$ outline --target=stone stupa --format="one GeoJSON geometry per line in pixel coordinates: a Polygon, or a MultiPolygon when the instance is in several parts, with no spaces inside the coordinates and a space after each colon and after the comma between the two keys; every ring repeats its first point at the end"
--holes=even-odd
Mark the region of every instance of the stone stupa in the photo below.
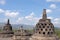
{"type": "Polygon", "coordinates": [[[30,35],[27,30],[24,30],[22,25],[19,30],[18,30],[14,33],[13,40],[29,40],[30,35]]]}
{"type": "Polygon", "coordinates": [[[12,27],[9,21],[9,18],[7,22],[7,23],[3,28],[2,32],[0,32],[0,37],[12,37],[14,33],[12,29],[12,27]]]}
{"type": "Polygon", "coordinates": [[[42,20],[41,18],[38,23],[37,23],[34,31],[35,33],[31,36],[30,40],[59,40],[58,36],[56,36],[54,29],[54,25],[52,24],[50,19],[47,19],[46,9],[44,9],[43,12],[42,20]]]}

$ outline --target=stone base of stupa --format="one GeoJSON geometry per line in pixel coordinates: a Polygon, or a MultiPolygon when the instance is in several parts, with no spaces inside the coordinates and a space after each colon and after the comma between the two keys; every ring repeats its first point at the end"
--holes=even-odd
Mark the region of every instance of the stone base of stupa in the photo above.
{"type": "Polygon", "coordinates": [[[52,36],[48,36],[38,35],[31,35],[33,36],[29,39],[32,40],[59,40],[59,39],[56,35],[52,36]]]}
{"type": "Polygon", "coordinates": [[[35,37],[30,38],[30,40],[60,40],[58,38],[54,37],[39,37],[35,36],[35,37]]]}
{"type": "Polygon", "coordinates": [[[5,38],[12,37],[14,33],[15,32],[9,31],[11,32],[4,31],[2,32],[0,32],[0,38],[5,38]]]}

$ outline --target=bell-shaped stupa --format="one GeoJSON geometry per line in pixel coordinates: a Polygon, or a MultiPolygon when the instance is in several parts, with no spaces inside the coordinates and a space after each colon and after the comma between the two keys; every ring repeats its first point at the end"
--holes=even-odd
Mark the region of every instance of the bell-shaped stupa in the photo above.
{"type": "Polygon", "coordinates": [[[54,28],[54,26],[50,19],[47,19],[46,9],[44,9],[43,12],[42,19],[40,19],[38,23],[36,25],[34,32],[35,32],[30,39],[31,40],[59,40],[55,33],[54,28]]]}

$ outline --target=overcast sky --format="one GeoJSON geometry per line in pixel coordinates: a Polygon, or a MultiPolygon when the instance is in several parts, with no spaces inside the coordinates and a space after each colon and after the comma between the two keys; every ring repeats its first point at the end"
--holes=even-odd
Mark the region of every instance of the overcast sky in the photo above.
{"type": "Polygon", "coordinates": [[[43,12],[43,9],[46,9],[47,14],[48,18],[50,18],[52,23],[57,27],[60,27],[60,0],[0,0],[0,23],[6,23],[7,19],[10,19],[10,23],[15,24],[21,24],[34,25],[39,21],[39,18],[40,20],[43,12]]]}

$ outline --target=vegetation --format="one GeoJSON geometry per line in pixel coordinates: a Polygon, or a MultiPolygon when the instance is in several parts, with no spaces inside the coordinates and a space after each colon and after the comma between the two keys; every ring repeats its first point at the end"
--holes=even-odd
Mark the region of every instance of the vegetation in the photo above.
{"type": "Polygon", "coordinates": [[[60,29],[55,29],[55,32],[58,36],[60,39],[60,29]]]}

